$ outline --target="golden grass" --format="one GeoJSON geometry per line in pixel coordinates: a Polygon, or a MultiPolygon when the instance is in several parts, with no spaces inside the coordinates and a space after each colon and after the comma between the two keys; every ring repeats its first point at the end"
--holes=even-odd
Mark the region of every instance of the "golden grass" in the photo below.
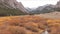
{"type": "Polygon", "coordinates": [[[60,26],[60,19],[48,19],[50,18],[46,19],[48,18],[43,18],[39,16],[32,16],[26,15],[28,16],[12,16],[8,17],[10,16],[6,17],[0,17],[0,34],[40,34],[47,28],[48,28],[48,32],[51,34],[55,34],[54,33],[60,34],[60,31],[57,33],[58,29],[59,31],[60,29],[59,30],[60,26]]]}

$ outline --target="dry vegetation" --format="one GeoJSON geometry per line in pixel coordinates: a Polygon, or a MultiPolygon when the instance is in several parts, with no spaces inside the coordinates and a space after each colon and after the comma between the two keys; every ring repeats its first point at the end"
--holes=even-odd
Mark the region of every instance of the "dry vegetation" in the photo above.
{"type": "Polygon", "coordinates": [[[26,15],[28,16],[16,16],[4,17],[0,17],[0,34],[42,34],[42,32],[44,32],[47,27],[48,29],[49,34],[60,34],[60,18],[59,20],[57,19],[47,19],[46,17],[46,19],[39,16],[35,16],[31,15],[32,16],[26,15]]]}
{"type": "Polygon", "coordinates": [[[38,15],[45,18],[47,18],[58,19],[60,19],[60,12],[56,11],[54,12],[42,14],[38,15]]]}

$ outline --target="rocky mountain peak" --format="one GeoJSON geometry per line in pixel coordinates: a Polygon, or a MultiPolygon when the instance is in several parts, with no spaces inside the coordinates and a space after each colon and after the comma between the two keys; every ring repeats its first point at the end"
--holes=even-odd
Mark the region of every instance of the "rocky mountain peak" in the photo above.
{"type": "Polygon", "coordinates": [[[57,5],[60,5],[60,0],[57,2],[57,5]]]}
{"type": "Polygon", "coordinates": [[[57,8],[59,7],[60,9],[60,0],[59,0],[56,5],[56,9],[57,8]]]}
{"type": "Polygon", "coordinates": [[[23,12],[28,13],[28,12],[24,7],[21,2],[17,2],[16,0],[0,0],[0,7],[4,7],[2,8],[6,7],[12,9],[18,9],[22,11],[23,12]]]}

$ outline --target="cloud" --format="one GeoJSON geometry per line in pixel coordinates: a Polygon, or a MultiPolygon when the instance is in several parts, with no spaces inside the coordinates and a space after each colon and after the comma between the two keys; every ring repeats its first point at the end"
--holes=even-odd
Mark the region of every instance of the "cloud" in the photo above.
{"type": "Polygon", "coordinates": [[[20,1],[59,1],[57,0],[17,0],[20,1]]]}
{"type": "Polygon", "coordinates": [[[58,0],[19,0],[17,1],[22,2],[22,4],[26,7],[31,7],[29,8],[41,6],[48,4],[54,4],[55,5],[56,4],[58,0]]]}

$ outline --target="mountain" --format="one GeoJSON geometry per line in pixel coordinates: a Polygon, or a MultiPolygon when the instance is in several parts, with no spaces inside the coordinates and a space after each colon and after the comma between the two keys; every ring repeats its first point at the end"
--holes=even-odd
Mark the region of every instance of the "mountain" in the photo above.
{"type": "Polygon", "coordinates": [[[60,9],[60,0],[59,0],[56,5],[56,9],[57,8],[59,7],[60,9]]]}
{"type": "MultiPolygon", "coordinates": [[[[32,10],[32,9],[29,10],[31,14],[41,14],[41,13],[50,13],[51,12],[59,11],[60,12],[60,0],[56,3],[56,5],[52,5],[52,4],[47,4],[43,6],[40,6],[35,9],[32,10]],[[31,11],[30,10],[31,10],[31,11]]],[[[28,9],[27,10],[28,10],[28,9]]]]}
{"type": "Polygon", "coordinates": [[[17,2],[16,0],[0,0],[0,12],[4,13],[2,11],[2,10],[7,11],[7,10],[10,11],[11,9],[11,12],[15,12],[16,15],[16,11],[18,15],[18,12],[20,16],[20,12],[24,14],[27,14],[28,12],[22,4],[21,2],[17,2]]]}
{"type": "Polygon", "coordinates": [[[54,5],[50,4],[46,4],[46,5],[38,7],[37,10],[41,10],[40,11],[44,9],[45,8],[49,10],[52,8],[54,8],[54,5]]]}
{"type": "Polygon", "coordinates": [[[56,11],[60,11],[60,0],[59,0],[55,6],[54,10],[56,11]]]}
{"type": "Polygon", "coordinates": [[[33,14],[36,10],[36,8],[30,8],[26,7],[26,10],[30,13],[28,14],[33,14]]]}
{"type": "Polygon", "coordinates": [[[55,11],[53,10],[55,6],[51,4],[46,4],[48,5],[40,6],[38,8],[31,10],[32,15],[33,14],[36,14],[47,13],[55,11]]]}
{"type": "Polygon", "coordinates": [[[47,13],[55,10],[51,10],[54,8],[54,5],[48,4],[41,7],[39,7],[36,9],[42,13],[47,13]]]}
{"type": "Polygon", "coordinates": [[[60,12],[60,0],[55,4],[57,5],[47,4],[43,6],[40,6],[35,9],[28,8],[25,10],[27,10],[32,14],[36,14],[47,13],[58,11],[60,12]]]}

